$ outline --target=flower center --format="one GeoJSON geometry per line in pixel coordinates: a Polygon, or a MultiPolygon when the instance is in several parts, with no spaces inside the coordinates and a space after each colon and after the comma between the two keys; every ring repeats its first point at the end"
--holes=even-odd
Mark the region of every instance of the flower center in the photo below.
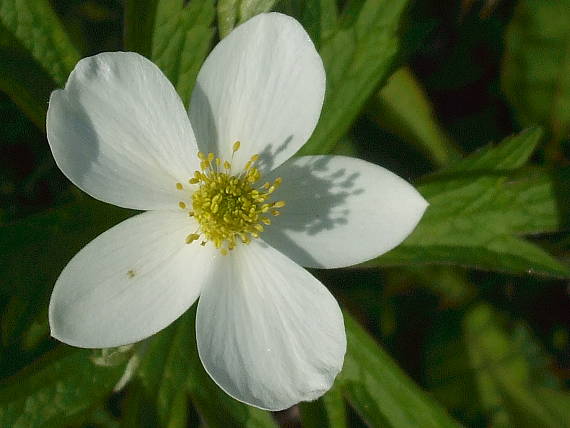
{"type": "MultiPolygon", "coordinates": [[[[261,178],[261,174],[255,165],[260,155],[255,155],[247,162],[243,171],[236,175],[232,175],[232,166],[230,162],[215,157],[213,153],[206,154],[199,152],[200,168],[188,182],[193,185],[198,185],[191,198],[192,207],[189,211],[189,215],[195,217],[199,225],[198,231],[187,236],[186,243],[191,243],[202,238],[201,246],[210,241],[225,255],[236,247],[238,242],[248,244],[252,238],[257,238],[264,229],[264,225],[271,225],[270,215],[276,216],[280,213],[278,209],[286,205],[284,201],[268,202],[268,200],[281,183],[281,178],[276,178],[273,183],[265,182],[262,186],[255,185],[261,178]]],[[[233,154],[239,149],[241,143],[237,142],[233,144],[233,154]]],[[[178,203],[181,209],[186,209],[186,203],[182,201],[178,203]]],[[[184,187],[181,183],[176,183],[176,187],[181,191],[184,187]]]]}

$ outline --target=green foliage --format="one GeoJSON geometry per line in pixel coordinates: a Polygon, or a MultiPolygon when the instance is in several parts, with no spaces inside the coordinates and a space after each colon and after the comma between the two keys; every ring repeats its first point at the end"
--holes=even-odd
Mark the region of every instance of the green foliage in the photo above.
{"type": "Polygon", "coordinates": [[[568,411],[569,394],[559,391],[557,380],[550,375],[546,379],[548,360],[525,326],[518,325],[510,335],[503,326],[501,318],[488,304],[480,303],[475,305],[466,312],[443,317],[438,322],[427,353],[429,366],[428,379],[437,397],[450,407],[472,417],[478,412],[489,420],[490,426],[505,427],[569,427],[568,411]]]}
{"type": "Polygon", "coordinates": [[[463,326],[470,365],[475,371],[476,383],[484,410],[489,414],[494,426],[549,427],[559,427],[568,426],[569,420],[559,418],[540,402],[531,392],[533,386],[530,382],[530,367],[523,354],[519,352],[500,326],[492,309],[487,305],[481,305],[475,307],[466,315],[463,326]]]}
{"type": "Polygon", "coordinates": [[[50,92],[55,85],[50,76],[38,64],[31,55],[22,48],[17,40],[0,23],[0,89],[7,94],[32,121],[39,129],[45,130],[45,123],[46,107],[50,92]]]}
{"type": "Polygon", "coordinates": [[[207,0],[192,1],[187,4],[182,0],[158,0],[152,43],[151,58],[161,69],[173,84],[184,102],[188,103],[195,80],[201,65],[209,50],[214,33],[213,24],[215,13],[214,2],[207,0]]]}
{"type": "Polygon", "coordinates": [[[58,85],[63,86],[69,74],[80,57],[78,53],[56,15],[50,6],[47,0],[3,0],[0,4],[0,22],[31,54],[41,66],[54,80],[58,85]]]}
{"type": "Polygon", "coordinates": [[[0,426],[15,428],[44,427],[59,427],[77,418],[80,414],[108,396],[119,379],[124,369],[124,364],[108,367],[98,366],[92,360],[93,351],[66,348],[62,347],[39,360],[16,376],[0,384],[0,426]]]}
{"type": "Polygon", "coordinates": [[[547,128],[556,142],[569,136],[570,128],[570,0],[560,0],[545,1],[537,0],[521,0],[518,4],[506,35],[506,47],[502,73],[502,82],[504,90],[523,125],[540,124],[547,128]]]}
{"type": "Polygon", "coordinates": [[[386,266],[391,265],[436,263],[455,264],[482,269],[502,271],[521,274],[528,273],[568,278],[570,270],[539,247],[516,236],[522,234],[531,234],[556,231],[566,224],[570,178],[568,169],[556,174],[543,171],[516,171],[524,166],[540,140],[541,130],[531,129],[505,140],[495,148],[489,147],[458,162],[427,180],[417,188],[429,202],[430,206],[420,224],[402,245],[369,264],[386,266]]]}
{"type": "Polygon", "coordinates": [[[305,17],[310,18],[317,11],[324,11],[321,19],[310,31],[317,45],[325,67],[327,78],[327,89],[325,101],[319,122],[312,136],[299,153],[303,155],[329,153],[348,130],[366,102],[387,78],[394,67],[400,43],[399,32],[400,21],[408,0],[373,0],[349,2],[342,14],[335,20],[336,14],[334,2],[315,0],[307,4],[305,17]]]}
{"type": "Polygon", "coordinates": [[[160,0],[125,0],[124,5],[124,44],[125,50],[137,52],[146,57],[151,57],[152,42],[155,25],[155,21],[157,9],[160,0]]]}
{"type": "Polygon", "coordinates": [[[385,86],[374,99],[369,114],[374,121],[378,122],[381,127],[390,131],[412,145],[416,145],[418,149],[424,152],[434,165],[442,166],[459,156],[457,149],[435,119],[433,109],[426,95],[409,68],[403,67],[393,73],[385,86]]]}
{"type": "MultiPolygon", "coordinates": [[[[560,374],[551,367],[565,363],[547,352],[567,352],[568,339],[557,340],[556,351],[547,350],[548,336],[539,329],[569,334],[554,306],[547,303],[548,321],[533,318],[542,302],[531,305],[528,300],[557,296],[562,282],[546,282],[536,277],[569,278],[570,167],[545,169],[541,151],[534,155],[543,133],[536,127],[474,152],[473,141],[480,143],[478,128],[502,137],[512,132],[509,106],[523,126],[540,124],[546,131],[547,159],[564,160],[563,143],[570,129],[570,3],[566,0],[519,0],[512,16],[491,17],[480,28],[495,28],[492,36],[467,33],[468,46],[478,46],[486,36],[493,51],[506,36],[501,81],[506,100],[495,91],[500,82],[484,77],[495,72],[497,63],[486,70],[460,40],[452,48],[460,59],[434,72],[421,69],[422,57],[391,74],[412,45],[437,68],[438,44],[425,48],[417,41],[433,23],[427,3],[398,0],[191,0],[127,0],[107,6],[113,11],[97,30],[117,34],[119,16],[124,18],[123,33],[81,48],[82,53],[124,49],[136,51],[157,62],[187,104],[198,72],[217,35],[223,39],[236,26],[259,13],[276,8],[297,18],[309,33],[323,59],[327,75],[326,101],[318,126],[301,154],[335,153],[362,157],[388,167],[405,178],[429,171],[417,187],[431,204],[417,229],[398,248],[366,265],[388,268],[381,277],[375,270],[340,270],[330,273],[316,273],[341,301],[384,338],[385,348],[345,311],[348,346],[344,366],[332,389],[317,401],[298,405],[302,427],[347,428],[360,418],[366,425],[388,427],[454,427],[459,425],[446,411],[469,426],[570,427],[570,398],[560,374]],[[461,94],[467,109],[458,120],[441,101],[444,87],[472,87],[461,94]],[[437,318],[427,339],[415,330],[407,336],[401,320],[437,318]],[[486,110],[470,99],[483,82],[492,91],[493,107],[486,110]],[[428,394],[399,367],[400,363],[431,388],[428,394]],[[504,276],[489,274],[483,282],[471,269],[505,272],[504,276]],[[396,148],[379,133],[378,127],[399,137],[396,148]],[[515,289],[513,302],[501,294],[506,282],[515,289]],[[407,342],[426,340],[427,345],[409,349],[407,342]],[[524,235],[538,235],[540,240],[527,240],[524,235]],[[418,298],[414,307],[401,304],[418,298]],[[354,283],[345,288],[348,275],[354,283]]],[[[49,295],[60,271],[76,252],[97,235],[134,213],[83,197],[64,205],[54,202],[69,199],[65,189],[38,202],[14,196],[8,183],[18,183],[41,170],[49,182],[57,173],[45,140],[30,142],[25,139],[0,145],[0,215],[12,205],[39,212],[0,228],[0,427],[103,426],[179,428],[201,424],[213,427],[277,427],[273,415],[231,399],[208,376],[199,360],[195,339],[195,307],[168,328],[131,349],[97,351],[75,349],[50,341],[47,314],[49,295]],[[119,396],[112,388],[127,381],[119,396]],[[29,155],[30,167],[19,159],[29,155]]],[[[66,0],[63,7],[47,0],[0,0],[0,89],[43,131],[49,91],[62,86],[81,55],[73,45],[82,41],[91,0],[66,0]],[[49,5],[60,6],[61,17],[49,5]]],[[[460,30],[468,25],[475,2],[461,2],[462,15],[449,20],[460,30]]],[[[16,108],[8,101],[1,100],[2,113],[16,108]]],[[[8,122],[3,128],[8,132],[19,125],[8,122]]],[[[489,14],[490,1],[479,14],[489,14]]],[[[486,63],[493,59],[484,49],[486,63]]]]}
{"type": "Polygon", "coordinates": [[[151,339],[143,355],[143,359],[138,374],[142,382],[146,396],[157,410],[160,426],[167,427],[172,416],[172,410],[177,400],[191,398],[202,418],[209,426],[241,426],[255,428],[272,427],[276,426],[267,412],[261,411],[233,400],[217,387],[204,370],[198,357],[195,339],[195,309],[191,309],[171,326],[151,339]]]}
{"type": "Polygon", "coordinates": [[[276,2],[276,0],[219,0],[217,6],[218,28],[220,38],[226,37],[231,31],[237,25],[260,13],[266,12],[272,9],[276,2]]]}
{"type": "Polygon", "coordinates": [[[338,382],[320,399],[312,402],[300,403],[301,420],[303,428],[347,428],[348,426],[345,401],[342,395],[342,392],[338,382]]]}
{"type": "Polygon", "coordinates": [[[51,288],[60,272],[71,257],[92,239],[127,216],[130,212],[87,198],[22,220],[14,224],[0,227],[0,248],[5,249],[0,260],[0,269],[2,281],[0,285],[0,295],[6,304],[5,317],[2,326],[2,344],[9,349],[14,347],[25,338],[22,335],[30,323],[40,314],[44,323],[47,323],[46,314],[47,301],[51,288]]]}
{"type": "Polygon", "coordinates": [[[349,402],[370,426],[405,427],[459,427],[457,423],[451,419],[441,407],[414,384],[362,328],[357,322],[345,313],[345,324],[347,332],[348,346],[343,369],[337,380],[339,385],[349,402]]]}

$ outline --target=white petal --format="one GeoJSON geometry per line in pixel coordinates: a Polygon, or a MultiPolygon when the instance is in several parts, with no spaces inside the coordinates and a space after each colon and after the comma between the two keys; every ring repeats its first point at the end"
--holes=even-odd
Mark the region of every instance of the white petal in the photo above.
{"type": "Polygon", "coordinates": [[[259,14],[237,28],[218,44],[206,60],[198,76],[191,100],[190,116],[201,150],[217,153],[229,161],[232,156],[232,146],[235,141],[241,141],[241,149],[235,154],[234,164],[238,171],[253,154],[261,154],[260,168],[265,171],[276,167],[297,152],[311,135],[319,118],[325,91],[325,74],[321,59],[308,35],[299,23],[292,18],[278,13],[259,14]]]}
{"type": "Polygon", "coordinates": [[[281,410],[301,401],[314,400],[330,388],[342,365],[346,347],[346,340],[342,314],[335,299],[322,284],[301,267],[265,243],[256,240],[248,246],[241,246],[219,263],[211,282],[205,286],[198,304],[196,328],[198,351],[206,370],[218,385],[231,396],[250,405],[269,410],[281,410]]]}
{"type": "Polygon", "coordinates": [[[100,54],[80,60],[70,75],[64,90],[54,91],[51,96],[47,116],[47,136],[54,157],[58,166],[73,183],[95,198],[123,207],[146,210],[176,207],[176,182],[184,182],[192,175],[198,164],[196,156],[197,147],[192,129],[182,102],[169,81],[155,65],[138,54],[122,52],[100,54]]]}
{"type": "Polygon", "coordinates": [[[57,281],[51,297],[49,315],[52,336],[70,345],[88,348],[112,347],[132,343],[143,339],[166,327],[188,309],[196,299],[206,278],[209,274],[213,252],[211,248],[185,244],[185,237],[196,230],[196,224],[183,213],[169,212],[147,212],[128,219],[99,236],[80,251],[67,265],[57,281]]]}
{"type": "Polygon", "coordinates": [[[283,183],[274,198],[286,201],[286,206],[280,210],[281,215],[272,219],[272,223],[263,233],[263,239],[301,265],[320,268],[333,268],[353,265],[383,254],[401,243],[413,230],[421,218],[428,204],[418,192],[409,183],[387,170],[371,163],[357,159],[341,156],[307,156],[293,159],[274,171],[266,179],[271,180],[278,176],[282,177],[283,183]]]}

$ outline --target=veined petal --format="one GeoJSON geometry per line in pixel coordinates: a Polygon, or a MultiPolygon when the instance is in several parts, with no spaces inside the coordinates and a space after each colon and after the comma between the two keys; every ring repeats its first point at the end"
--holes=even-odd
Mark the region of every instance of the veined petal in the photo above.
{"type": "Polygon", "coordinates": [[[176,182],[185,182],[199,165],[196,157],[197,147],[192,129],[182,102],[170,82],[154,64],[136,53],[124,52],[105,53],[82,59],[70,75],[64,90],[54,91],[51,96],[47,116],[47,136],[56,163],[63,172],[76,186],[97,199],[123,207],[146,210],[175,208],[177,203],[176,182]]]}
{"type": "Polygon", "coordinates": [[[263,409],[276,410],[284,409],[300,401],[314,400],[328,390],[342,367],[346,346],[346,340],[342,314],[335,299],[322,284],[301,267],[265,243],[256,240],[247,246],[241,246],[220,261],[211,280],[204,288],[198,304],[196,328],[198,351],[206,370],[218,385],[231,396],[243,402],[263,409]]]}
{"type": "Polygon", "coordinates": [[[272,223],[263,233],[264,240],[304,267],[333,268],[353,265],[381,255],[401,243],[415,228],[428,205],[421,195],[407,182],[384,168],[362,160],[341,156],[307,156],[293,159],[274,171],[266,178],[270,181],[278,176],[284,180],[274,197],[287,203],[280,211],[281,215],[272,219],[272,223]]]}
{"type": "Polygon", "coordinates": [[[52,337],[71,345],[86,348],[114,347],[139,341],[163,329],[185,312],[197,298],[203,284],[210,273],[211,264],[215,254],[211,247],[185,244],[186,236],[195,231],[196,224],[184,213],[155,211],[141,214],[131,218],[110,229],[92,241],[77,254],[64,269],[56,283],[51,298],[49,309],[49,317],[52,337]]]}
{"type": "Polygon", "coordinates": [[[292,18],[278,13],[259,14],[238,27],[217,45],[206,60],[198,76],[190,107],[190,117],[201,149],[205,152],[215,152],[229,161],[232,157],[232,146],[235,141],[241,141],[241,148],[233,157],[234,169],[239,171],[253,154],[261,154],[259,166],[264,171],[273,169],[297,152],[311,135],[319,118],[325,91],[325,74],[321,59],[308,35],[299,23],[292,18]]]}

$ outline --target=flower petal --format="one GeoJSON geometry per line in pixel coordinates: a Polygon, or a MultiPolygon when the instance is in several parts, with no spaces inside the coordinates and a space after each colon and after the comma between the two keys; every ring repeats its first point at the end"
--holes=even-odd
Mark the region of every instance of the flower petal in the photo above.
{"type": "Polygon", "coordinates": [[[115,52],[102,54],[82,59],[70,75],[64,90],[54,91],[51,96],[47,116],[47,136],[54,157],[58,166],[73,183],[92,196],[103,201],[124,207],[144,210],[176,207],[176,182],[185,182],[198,166],[195,138],[184,107],[173,86],[154,64],[138,54],[127,52],[115,52]]]}
{"type": "Polygon", "coordinates": [[[384,168],[362,160],[341,156],[307,156],[293,159],[271,173],[267,180],[280,176],[283,180],[281,188],[275,193],[275,198],[286,201],[286,206],[280,210],[281,215],[272,219],[272,223],[263,233],[263,239],[301,265],[309,267],[332,268],[347,266],[362,262],[383,254],[401,243],[415,228],[428,205],[421,195],[407,182],[384,168]]]}
{"type": "Polygon", "coordinates": [[[241,141],[241,148],[234,156],[235,170],[240,170],[253,154],[261,154],[259,166],[263,170],[269,170],[276,167],[297,152],[311,135],[318,121],[325,92],[325,74],[321,59],[308,35],[299,23],[292,18],[278,13],[259,14],[238,27],[217,45],[206,60],[198,76],[190,107],[190,117],[201,149],[206,152],[215,152],[227,160],[232,159],[232,146],[235,141],[241,141]]]}
{"type": "Polygon", "coordinates": [[[263,409],[278,410],[287,408],[300,401],[314,400],[330,388],[342,365],[346,347],[346,342],[342,314],[335,299],[322,284],[301,267],[265,243],[256,240],[247,246],[241,246],[219,263],[212,279],[204,288],[198,304],[196,328],[198,351],[206,370],[218,385],[231,396],[243,402],[263,409]]]}
{"type": "Polygon", "coordinates": [[[214,252],[211,248],[185,244],[185,237],[195,230],[196,224],[183,213],[155,211],[143,213],[127,220],[107,231],[88,244],[67,265],[57,281],[52,294],[49,309],[49,317],[52,336],[70,345],[87,348],[98,348],[118,346],[142,340],[166,327],[188,309],[196,299],[206,278],[209,274],[214,252]]]}

